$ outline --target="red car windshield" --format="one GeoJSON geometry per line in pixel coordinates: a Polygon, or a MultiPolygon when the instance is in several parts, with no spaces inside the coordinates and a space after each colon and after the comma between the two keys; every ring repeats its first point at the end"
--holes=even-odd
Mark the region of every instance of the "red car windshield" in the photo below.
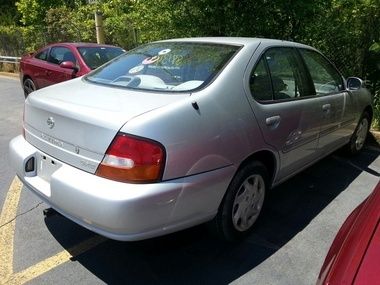
{"type": "Polygon", "coordinates": [[[78,50],[86,64],[90,69],[95,69],[100,66],[114,58],[124,53],[126,51],[121,48],[115,47],[77,47],[78,50]]]}

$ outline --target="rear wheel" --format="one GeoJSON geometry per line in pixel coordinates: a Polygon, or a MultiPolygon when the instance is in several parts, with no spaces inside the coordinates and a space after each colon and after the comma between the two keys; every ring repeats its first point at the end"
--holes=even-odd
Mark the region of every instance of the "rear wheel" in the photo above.
{"type": "Polygon", "coordinates": [[[23,83],[23,87],[24,93],[25,98],[32,92],[36,90],[35,84],[34,83],[32,79],[30,78],[26,78],[23,83]]]}
{"type": "Polygon", "coordinates": [[[255,161],[245,166],[236,174],[227,190],[226,194],[219,209],[218,213],[214,221],[219,236],[228,241],[233,241],[242,238],[251,230],[259,215],[263,206],[267,186],[268,176],[266,168],[262,163],[255,161]]]}
{"type": "Polygon", "coordinates": [[[363,147],[365,143],[369,131],[370,123],[370,117],[368,113],[364,112],[361,117],[357,126],[351,138],[348,146],[348,150],[350,154],[355,154],[359,152],[363,147]]]}

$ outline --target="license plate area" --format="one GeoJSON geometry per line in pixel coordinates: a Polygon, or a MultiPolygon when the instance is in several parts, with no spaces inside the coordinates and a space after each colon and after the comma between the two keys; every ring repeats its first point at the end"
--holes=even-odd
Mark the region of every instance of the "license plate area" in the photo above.
{"type": "Polygon", "coordinates": [[[37,173],[38,177],[48,182],[50,182],[52,174],[59,169],[61,165],[62,164],[55,159],[43,154],[39,154],[37,158],[37,166],[38,164],[37,173]]]}

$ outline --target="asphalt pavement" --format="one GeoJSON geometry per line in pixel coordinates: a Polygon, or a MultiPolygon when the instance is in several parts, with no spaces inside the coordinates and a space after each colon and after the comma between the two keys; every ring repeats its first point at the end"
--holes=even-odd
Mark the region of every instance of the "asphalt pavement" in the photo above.
{"type": "Polygon", "coordinates": [[[11,138],[22,132],[22,116],[24,99],[20,82],[17,77],[4,77],[0,75],[0,190],[0,201],[3,201],[5,196],[6,192],[14,176],[14,171],[9,168],[8,159],[8,143],[11,138]]]}
{"type": "Polygon", "coordinates": [[[0,220],[0,284],[99,284],[306,284],[314,284],[328,249],[339,227],[350,212],[369,195],[380,177],[380,147],[372,137],[364,150],[356,157],[346,157],[338,151],[268,193],[264,210],[250,236],[240,243],[228,243],[220,241],[208,232],[207,224],[166,236],[139,242],[117,242],[99,236],[79,226],[59,215],[44,217],[43,210],[49,208],[14,179],[14,172],[9,166],[7,150],[9,140],[21,132],[23,94],[18,80],[0,76],[0,205],[2,209],[0,220]]]}

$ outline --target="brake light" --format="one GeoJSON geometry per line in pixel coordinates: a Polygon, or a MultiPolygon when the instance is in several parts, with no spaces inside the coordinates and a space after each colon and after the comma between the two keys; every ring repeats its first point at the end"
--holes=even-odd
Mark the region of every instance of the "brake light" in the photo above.
{"type": "Polygon", "coordinates": [[[161,178],[165,161],[165,151],[163,146],[157,142],[150,140],[129,135],[122,133],[118,133],[112,142],[96,172],[96,175],[113,180],[124,182],[140,183],[151,182],[158,182],[161,178]]]}

